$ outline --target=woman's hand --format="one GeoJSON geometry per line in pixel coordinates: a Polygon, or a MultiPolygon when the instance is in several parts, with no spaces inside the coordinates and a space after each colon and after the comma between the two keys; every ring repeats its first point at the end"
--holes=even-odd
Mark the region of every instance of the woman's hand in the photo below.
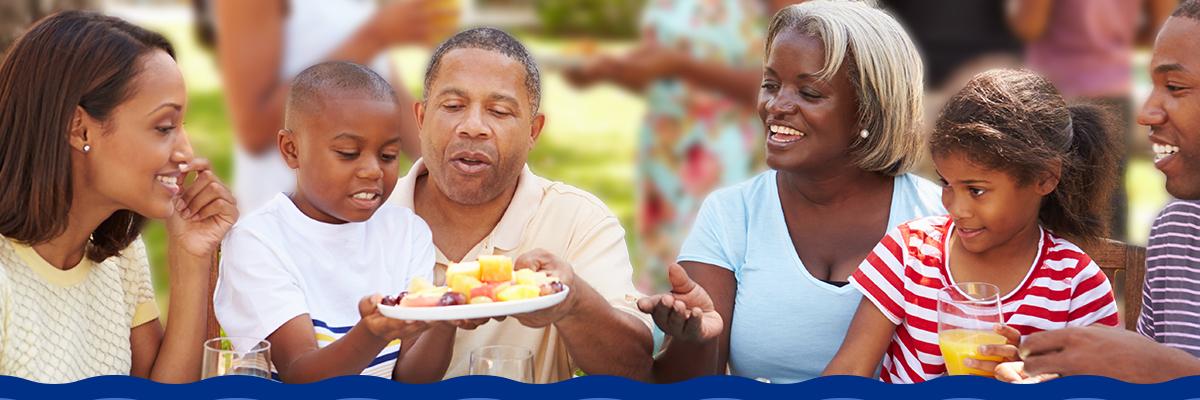
{"type": "Polygon", "coordinates": [[[668,268],[669,280],[672,286],[671,293],[645,297],[637,301],[638,308],[643,312],[651,314],[657,326],[666,334],[677,339],[695,343],[711,341],[721,335],[724,326],[722,317],[716,311],[711,298],[701,286],[690,279],[685,270],[677,264],[671,264],[668,268]]]}
{"type": "Polygon", "coordinates": [[[174,201],[175,212],[167,219],[166,224],[169,237],[169,245],[181,249],[189,255],[197,257],[210,257],[217,252],[223,239],[238,217],[236,201],[230,191],[214,174],[207,160],[199,158],[181,166],[181,173],[185,179],[194,171],[197,177],[189,184],[184,184],[174,201]]]}

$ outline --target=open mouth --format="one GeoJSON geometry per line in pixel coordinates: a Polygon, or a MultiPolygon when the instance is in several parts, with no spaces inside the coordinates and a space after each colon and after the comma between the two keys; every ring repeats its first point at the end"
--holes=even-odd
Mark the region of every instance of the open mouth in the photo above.
{"type": "Polygon", "coordinates": [[[380,192],[368,190],[366,191],[359,191],[350,196],[351,200],[358,206],[365,209],[371,209],[376,207],[382,202],[382,196],[380,192]]]}
{"type": "Polygon", "coordinates": [[[782,144],[789,144],[799,141],[805,137],[805,133],[793,128],[781,125],[771,124],[773,125],[769,125],[769,131],[768,140],[775,143],[782,144]]]}
{"type": "Polygon", "coordinates": [[[1165,163],[1176,154],[1179,152],[1179,147],[1177,146],[1167,144],[1153,143],[1152,147],[1154,154],[1154,161],[1156,165],[1161,165],[1165,163]]]}
{"type": "Polygon", "coordinates": [[[484,172],[492,166],[492,160],[487,154],[476,152],[463,152],[456,154],[450,158],[450,162],[453,167],[464,174],[478,174],[484,172]]]}
{"type": "Polygon", "coordinates": [[[171,192],[172,196],[178,193],[180,189],[180,185],[182,182],[182,175],[178,173],[174,173],[170,174],[161,174],[155,176],[156,181],[163,186],[169,191],[171,192]]]}

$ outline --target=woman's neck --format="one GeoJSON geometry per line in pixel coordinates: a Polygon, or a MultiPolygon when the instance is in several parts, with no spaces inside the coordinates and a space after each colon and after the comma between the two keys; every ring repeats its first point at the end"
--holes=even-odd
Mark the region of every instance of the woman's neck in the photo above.
{"type": "Polygon", "coordinates": [[[858,198],[864,193],[891,187],[890,182],[894,177],[879,173],[866,171],[853,165],[830,168],[820,172],[813,172],[807,171],[802,173],[783,170],[778,171],[778,182],[779,190],[789,198],[804,201],[815,207],[835,206],[851,199],[858,198]]]}
{"type": "Polygon", "coordinates": [[[64,270],[69,270],[81,262],[86,253],[87,245],[92,234],[100,224],[117,211],[117,207],[104,205],[108,202],[101,200],[96,196],[92,195],[85,190],[77,190],[72,198],[71,206],[68,212],[67,225],[62,233],[48,241],[32,246],[35,251],[45,260],[54,267],[64,270]]]}

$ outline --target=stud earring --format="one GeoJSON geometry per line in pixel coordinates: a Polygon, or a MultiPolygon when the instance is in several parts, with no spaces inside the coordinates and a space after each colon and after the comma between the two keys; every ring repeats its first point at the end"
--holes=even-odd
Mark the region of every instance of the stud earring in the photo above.
{"type": "Polygon", "coordinates": [[[869,132],[865,129],[864,129],[860,131],[859,136],[864,139],[868,138],[869,136],[869,132]]]}
{"type": "Polygon", "coordinates": [[[86,154],[90,152],[91,148],[90,144],[84,144],[82,148],[82,152],[86,154]]]}

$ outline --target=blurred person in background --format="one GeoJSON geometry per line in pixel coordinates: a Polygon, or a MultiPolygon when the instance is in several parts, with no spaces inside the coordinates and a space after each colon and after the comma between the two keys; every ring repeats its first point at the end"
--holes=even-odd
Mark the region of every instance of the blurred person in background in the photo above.
{"type": "Polygon", "coordinates": [[[99,0],[9,0],[0,3],[0,59],[12,44],[32,23],[56,12],[68,10],[88,10],[97,8],[99,0]]]}
{"type": "Polygon", "coordinates": [[[411,110],[412,96],[404,86],[398,71],[387,56],[387,50],[398,45],[429,45],[447,35],[457,27],[458,3],[454,0],[412,0],[394,1],[378,6],[372,1],[340,0],[260,0],[256,1],[196,0],[194,4],[202,42],[213,45],[234,130],[237,136],[235,154],[234,188],[240,210],[248,212],[263,204],[278,193],[292,190],[295,180],[294,173],[286,166],[276,146],[278,130],[282,127],[284,104],[290,80],[303,69],[323,61],[334,60],[353,62],[369,66],[393,84],[400,99],[396,117],[402,120],[403,151],[412,160],[419,156],[417,133],[411,110]]]}
{"type": "MultiPolygon", "coordinates": [[[[1021,68],[1022,43],[1012,34],[1006,22],[1006,0],[881,0],[880,5],[894,14],[910,33],[924,61],[926,90],[925,97],[924,120],[931,121],[935,119],[947,100],[956,93],[976,74],[994,68],[1021,68]]],[[[915,171],[928,179],[938,178],[930,158],[923,155],[915,171]]],[[[926,136],[931,132],[932,126],[924,125],[920,129],[926,136]]]]}
{"type": "Polygon", "coordinates": [[[762,45],[766,18],[777,10],[798,1],[688,0],[651,0],[646,2],[641,24],[642,36],[635,48],[624,54],[594,57],[565,73],[573,84],[582,87],[597,83],[614,83],[632,91],[644,93],[647,103],[647,113],[639,131],[635,158],[637,165],[636,216],[639,265],[643,276],[666,276],[661,267],[672,263],[703,198],[714,189],[743,181],[764,168],[762,127],[755,114],[758,87],[761,80],[762,45]]]}
{"type": "MultiPolygon", "coordinates": [[[[1149,149],[1143,138],[1134,144],[1132,87],[1133,75],[1133,55],[1135,46],[1152,44],[1155,35],[1177,4],[1176,0],[1011,0],[1009,24],[1017,37],[1025,43],[1025,61],[1028,67],[1050,79],[1069,102],[1089,101],[1107,107],[1123,143],[1119,175],[1124,177],[1127,155],[1130,148],[1149,149]]],[[[1124,178],[1114,193],[1110,238],[1125,240],[1128,209],[1124,178]]]]}

